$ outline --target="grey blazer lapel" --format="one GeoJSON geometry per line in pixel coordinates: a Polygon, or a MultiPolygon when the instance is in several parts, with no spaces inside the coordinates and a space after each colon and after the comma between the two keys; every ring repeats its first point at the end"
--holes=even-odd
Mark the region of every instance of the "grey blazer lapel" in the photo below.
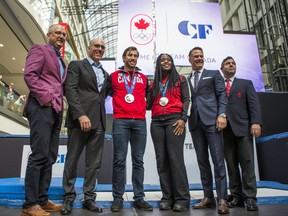
{"type": "Polygon", "coordinates": [[[198,87],[196,89],[196,93],[200,87],[201,87],[203,79],[203,77],[205,77],[208,72],[204,69],[202,73],[200,73],[200,77],[198,83],[198,87]]]}
{"type": "Polygon", "coordinates": [[[83,65],[86,69],[87,70],[89,75],[90,75],[92,80],[94,81],[95,87],[97,90],[98,92],[97,78],[94,71],[92,67],[87,59],[84,59],[83,61],[83,65]]]}
{"type": "Polygon", "coordinates": [[[230,95],[229,96],[236,90],[234,89],[237,89],[240,83],[238,79],[235,77],[232,84],[230,91],[230,95]]]}

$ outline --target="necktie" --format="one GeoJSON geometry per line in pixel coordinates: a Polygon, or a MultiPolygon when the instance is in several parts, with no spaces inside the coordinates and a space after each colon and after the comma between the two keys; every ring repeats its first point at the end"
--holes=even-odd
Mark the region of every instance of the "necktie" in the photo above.
{"type": "Polygon", "coordinates": [[[199,71],[195,71],[194,76],[194,88],[197,88],[199,79],[199,71]]]}
{"type": "Polygon", "coordinates": [[[230,79],[226,79],[226,95],[229,96],[230,94],[231,86],[230,79]]]}

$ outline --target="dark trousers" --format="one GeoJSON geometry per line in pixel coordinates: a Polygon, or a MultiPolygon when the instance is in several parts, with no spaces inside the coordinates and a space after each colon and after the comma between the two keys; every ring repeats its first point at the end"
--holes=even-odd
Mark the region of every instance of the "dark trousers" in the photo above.
{"type": "Polygon", "coordinates": [[[183,151],[185,136],[186,135],[185,130],[182,135],[178,136],[173,133],[174,128],[173,125],[179,118],[173,118],[166,120],[152,120],[150,131],[154,145],[156,157],[158,174],[160,179],[160,183],[162,194],[162,201],[167,201],[172,203],[177,202],[177,203],[181,202],[184,204],[190,204],[190,198],[189,187],[186,169],[184,161],[184,156],[183,151]]]}
{"type": "Polygon", "coordinates": [[[77,167],[78,161],[82,152],[85,146],[85,173],[83,189],[84,195],[84,200],[95,200],[96,196],[95,192],[96,179],[100,170],[104,144],[104,132],[101,121],[96,128],[88,132],[84,132],[80,129],[76,128],[68,128],[68,136],[67,151],[63,175],[63,187],[65,192],[64,199],[72,201],[75,199],[76,195],[75,187],[74,187],[77,176],[77,167]]]}
{"type": "Polygon", "coordinates": [[[215,125],[209,126],[204,125],[202,121],[199,119],[197,127],[191,133],[192,138],[196,153],[198,165],[200,170],[201,181],[203,188],[205,197],[212,198],[214,197],[213,190],[213,179],[212,172],[209,159],[209,154],[208,149],[209,149],[212,160],[214,167],[214,175],[216,188],[217,198],[220,199],[225,199],[227,196],[227,183],[225,166],[224,157],[224,148],[223,135],[222,131],[218,132],[215,125]]]}
{"type": "Polygon", "coordinates": [[[133,199],[138,200],[142,199],[145,195],[143,181],[144,183],[144,164],[143,159],[146,146],[146,137],[147,135],[146,120],[132,119],[113,119],[113,148],[114,152],[113,163],[113,171],[112,184],[113,196],[114,200],[123,200],[123,195],[125,191],[126,175],[126,159],[128,148],[129,141],[131,146],[132,166],[132,182],[134,195],[133,199]]]}
{"type": "Polygon", "coordinates": [[[256,195],[257,191],[255,171],[254,162],[254,157],[253,138],[251,135],[240,137],[235,136],[233,132],[229,123],[228,122],[227,128],[224,129],[224,146],[225,158],[226,160],[229,179],[230,192],[232,196],[235,196],[239,198],[251,198],[256,199],[256,195]],[[241,172],[239,168],[239,164],[241,168],[241,172]]]}
{"type": "Polygon", "coordinates": [[[31,153],[29,156],[28,162],[26,170],[25,183],[25,190],[26,200],[22,208],[28,208],[34,205],[38,204],[42,206],[47,202],[48,198],[48,190],[50,185],[52,172],[52,166],[55,162],[57,158],[58,153],[59,139],[59,135],[61,127],[62,117],[62,113],[56,113],[52,107],[41,107],[36,98],[30,96],[29,101],[27,109],[27,117],[29,121],[30,127],[30,141],[31,153]]]}

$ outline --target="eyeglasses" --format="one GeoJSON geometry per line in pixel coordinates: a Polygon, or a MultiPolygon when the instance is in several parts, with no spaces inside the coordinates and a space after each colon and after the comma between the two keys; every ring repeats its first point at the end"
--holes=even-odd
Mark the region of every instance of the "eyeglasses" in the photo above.
{"type": "Polygon", "coordinates": [[[55,32],[50,32],[51,35],[52,33],[58,35],[58,36],[63,35],[61,36],[66,37],[66,33],[65,32],[57,31],[55,32]]]}
{"type": "Polygon", "coordinates": [[[104,50],[107,48],[103,45],[97,44],[93,45],[97,48],[100,48],[104,50]]]}

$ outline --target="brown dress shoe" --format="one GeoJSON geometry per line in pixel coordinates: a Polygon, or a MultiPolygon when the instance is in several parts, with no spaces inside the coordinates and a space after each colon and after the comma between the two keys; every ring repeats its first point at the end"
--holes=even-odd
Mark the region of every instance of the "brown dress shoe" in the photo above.
{"type": "Polygon", "coordinates": [[[227,203],[225,199],[220,199],[218,202],[218,213],[221,214],[228,214],[229,212],[229,208],[227,203]]]}
{"type": "Polygon", "coordinates": [[[35,205],[29,208],[23,208],[22,211],[21,216],[50,216],[50,213],[43,210],[40,206],[41,205],[35,205]]]}
{"type": "Polygon", "coordinates": [[[62,207],[62,204],[56,204],[54,203],[50,200],[49,199],[45,205],[41,207],[44,211],[49,212],[54,212],[61,211],[62,207]]]}
{"type": "Polygon", "coordinates": [[[193,208],[196,209],[200,209],[211,208],[216,206],[215,201],[215,199],[213,198],[204,197],[201,201],[200,203],[193,205],[193,208]]]}

